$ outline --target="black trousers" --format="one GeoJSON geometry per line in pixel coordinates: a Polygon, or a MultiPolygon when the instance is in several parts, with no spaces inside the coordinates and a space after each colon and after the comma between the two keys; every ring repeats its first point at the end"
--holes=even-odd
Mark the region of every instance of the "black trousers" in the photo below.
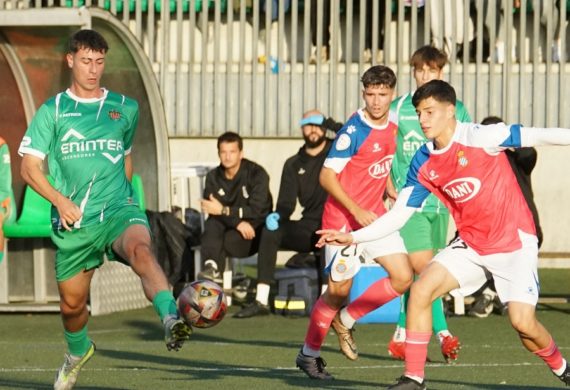
{"type": "Polygon", "coordinates": [[[248,257],[258,252],[262,226],[256,229],[256,237],[252,240],[245,240],[238,231],[233,227],[226,226],[220,219],[210,217],[205,222],[204,230],[201,237],[201,255],[202,263],[206,260],[211,259],[215,261],[220,271],[225,270],[225,261],[226,257],[248,257]]]}
{"type": "Polygon", "coordinates": [[[296,221],[286,221],[280,224],[279,228],[274,231],[270,231],[265,228],[262,229],[258,255],[258,283],[270,284],[274,279],[276,260],[278,250],[289,250],[304,253],[308,253],[316,250],[315,245],[318,240],[318,237],[315,232],[320,228],[321,220],[302,220],[296,221]]]}

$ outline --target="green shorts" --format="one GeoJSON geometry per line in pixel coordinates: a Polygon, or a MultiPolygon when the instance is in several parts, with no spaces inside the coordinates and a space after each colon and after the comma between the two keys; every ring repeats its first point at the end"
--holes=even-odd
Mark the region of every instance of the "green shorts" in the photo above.
{"type": "Polygon", "coordinates": [[[446,246],[447,234],[449,219],[449,214],[442,214],[430,212],[415,212],[400,231],[400,234],[404,241],[408,253],[412,253],[431,249],[435,252],[442,249],[446,246]]]}
{"type": "Polygon", "coordinates": [[[145,225],[150,230],[146,214],[136,206],[125,206],[120,210],[108,217],[100,224],[84,227],[70,231],[64,230],[52,231],[51,238],[57,248],[55,265],[56,271],[56,278],[58,282],[64,281],[76,275],[84,270],[88,270],[99,267],[103,262],[105,253],[109,260],[116,260],[127,264],[126,260],[119,257],[112,249],[113,242],[130,226],[140,224],[145,225]]]}

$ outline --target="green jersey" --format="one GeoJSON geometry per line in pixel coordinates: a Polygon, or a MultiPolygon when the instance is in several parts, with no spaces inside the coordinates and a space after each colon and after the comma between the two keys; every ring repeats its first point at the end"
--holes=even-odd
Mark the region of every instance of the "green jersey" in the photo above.
{"type": "Polygon", "coordinates": [[[10,154],[8,146],[0,136],[0,203],[7,202],[11,195],[12,191],[11,185],[12,185],[11,175],[11,171],[10,154]]]}
{"type": "MultiPolygon", "coordinates": [[[[124,157],[130,153],[139,115],[137,102],[125,96],[105,90],[101,98],[86,99],[77,97],[68,89],[45,102],[38,110],[26,132],[19,150],[20,155],[30,154],[44,159],[47,155],[50,174],[54,180],[54,187],[65,196],[72,200],[82,210],[82,218],[74,224],[75,228],[98,224],[124,206],[133,204],[133,190],[125,174],[124,157]]],[[[55,222],[59,222],[59,216],[54,214],[55,222]]]]}
{"type": "MultiPolygon", "coordinates": [[[[406,183],[407,174],[413,157],[416,152],[427,140],[420,126],[417,114],[412,103],[413,92],[394,99],[391,105],[391,110],[397,113],[398,119],[397,146],[396,153],[392,162],[391,177],[394,185],[399,192],[406,183]]],[[[427,198],[422,210],[427,212],[448,213],[444,205],[432,194],[427,198]]],[[[471,122],[471,119],[462,102],[457,99],[456,108],[456,119],[461,122],[471,122]]]]}

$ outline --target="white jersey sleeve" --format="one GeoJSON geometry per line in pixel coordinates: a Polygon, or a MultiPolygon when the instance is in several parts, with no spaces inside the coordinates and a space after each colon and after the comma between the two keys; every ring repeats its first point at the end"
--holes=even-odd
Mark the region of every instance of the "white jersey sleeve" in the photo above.
{"type": "Polygon", "coordinates": [[[570,145],[570,129],[562,128],[549,128],[525,127],[519,124],[508,125],[504,123],[485,125],[470,123],[458,123],[457,141],[465,145],[490,149],[503,150],[510,147],[515,148],[548,145],[570,145]]]}

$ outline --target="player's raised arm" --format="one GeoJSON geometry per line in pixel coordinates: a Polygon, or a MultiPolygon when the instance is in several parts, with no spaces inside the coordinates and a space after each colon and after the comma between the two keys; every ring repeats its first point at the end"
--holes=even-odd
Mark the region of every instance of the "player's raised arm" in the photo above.
{"type": "Polygon", "coordinates": [[[548,145],[570,145],[570,129],[562,128],[550,128],[526,127],[519,124],[510,124],[501,123],[485,125],[470,123],[458,124],[458,128],[462,130],[458,132],[458,140],[467,145],[485,148],[515,148],[548,145]]]}

